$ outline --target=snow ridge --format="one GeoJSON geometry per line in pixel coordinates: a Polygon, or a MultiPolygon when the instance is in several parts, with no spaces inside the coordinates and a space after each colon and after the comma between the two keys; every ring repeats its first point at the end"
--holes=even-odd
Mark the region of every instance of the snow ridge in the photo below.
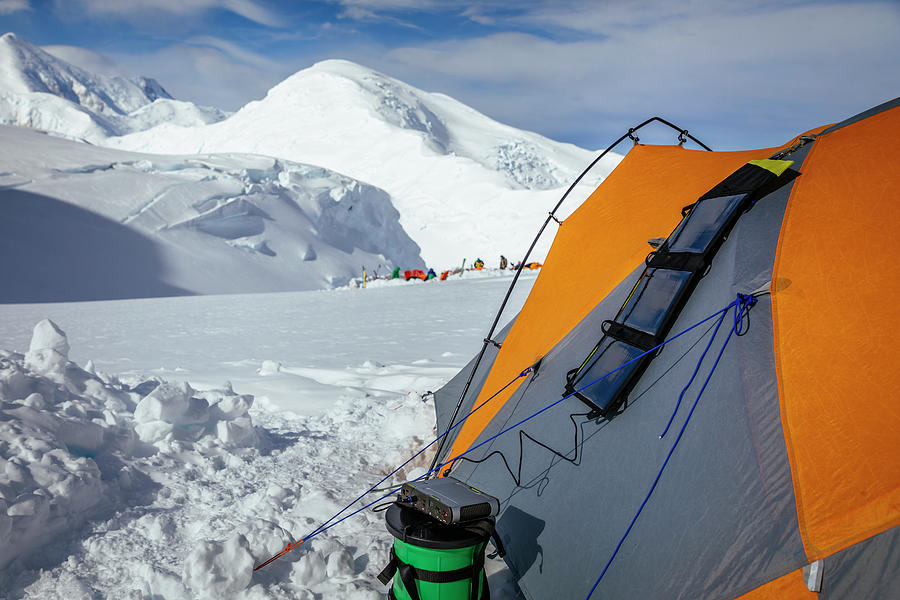
{"type": "MultiPolygon", "coordinates": [[[[73,67],[9,33],[0,45],[0,84],[11,82],[0,93],[0,122],[20,125],[111,148],[162,154],[256,154],[295,164],[315,165],[384,191],[399,215],[399,225],[421,250],[421,258],[439,271],[455,267],[465,258],[498,259],[501,254],[515,260],[529,246],[547,210],[556,203],[565,187],[596,157],[593,152],[504,125],[443,94],[428,92],[346,60],[325,60],[295,74],[273,87],[263,99],[249,103],[233,116],[173,99],[155,81],[100,77],[73,67]]],[[[244,228],[231,247],[271,258],[281,255],[270,240],[254,239],[262,226],[280,221],[245,212],[248,204],[240,202],[224,210],[244,228]]],[[[622,157],[610,155],[592,170],[557,216],[564,219],[622,157]]],[[[381,219],[370,210],[365,217],[371,226],[361,238],[352,233],[333,236],[342,220],[328,221],[328,244],[347,250],[349,239],[384,239],[378,228],[381,219]]],[[[128,214],[137,210],[140,220],[159,206],[160,198],[141,196],[140,203],[129,205],[128,214]]],[[[542,262],[552,238],[548,234],[537,245],[530,259],[542,262]]],[[[301,263],[323,254],[306,238],[301,263]]],[[[199,216],[187,213],[167,217],[162,227],[199,216]]],[[[415,269],[418,259],[388,259],[395,265],[415,269]]],[[[356,269],[386,262],[366,259],[356,269]]],[[[361,245],[371,254],[388,255],[371,246],[361,245]]],[[[206,226],[179,229],[210,232],[206,226]]],[[[370,201],[371,206],[386,206],[382,201],[370,201]]],[[[154,184],[155,193],[170,194],[154,184]]],[[[233,241],[232,232],[219,238],[233,241]]]]}
{"type": "Polygon", "coordinates": [[[190,294],[263,292],[329,288],[344,285],[367,266],[369,271],[424,267],[419,249],[399,223],[400,215],[385,191],[326,169],[263,156],[237,154],[190,156],[143,155],[85,145],[17,128],[0,126],[0,150],[7,156],[6,171],[0,174],[0,197],[4,202],[4,217],[0,222],[0,251],[19,260],[0,263],[0,279],[18,283],[0,288],[0,302],[70,301],[190,294]]]}
{"type": "Polygon", "coordinates": [[[153,78],[106,76],[91,73],[56,57],[11,32],[0,36],[0,104],[0,123],[32,127],[67,137],[95,141],[110,135],[120,135],[171,121],[192,125],[214,122],[227,116],[222,111],[177,101],[153,78]]]}
{"type": "MultiPolygon", "coordinates": [[[[426,263],[442,269],[458,265],[462,257],[509,255],[527,248],[539,223],[522,219],[543,214],[557,201],[563,189],[595,157],[592,152],[503,125],[442,94],[429,93],[362,66],[343,60],[326,60],[293,75],[271,89],[264,99],[250,103],[222,122],[190,128],[165,125],[102,141],[104,145],[137,151],[169,153],[250,152],[326,167],[388,191],[401,216],[401,223],[419,245],[426,263]]],[[[610,155],[585,180],[583,192],[587,192],[616,165],[620,157],[610,155]]],[[[550,242],[538,247],[538,261],[550,242]]]]}

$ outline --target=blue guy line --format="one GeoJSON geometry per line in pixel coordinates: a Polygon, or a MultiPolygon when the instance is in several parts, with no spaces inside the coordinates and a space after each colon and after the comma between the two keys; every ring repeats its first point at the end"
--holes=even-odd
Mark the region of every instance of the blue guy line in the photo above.
{"type": "MultiPolygon", "coordinates": [[[[741,335],[746,332],[744,328],[744,323],[749,311],[757,302],[756,298],[748,295],[738,294],[736,299],[729,307],[734,307],[734,323],[721,347],[714,363],[692,405],[690,410],[648,492],[626,530],[593,586],[586,596],[586,600],[589,600],[605,575],[621,547],[630,533],[642,511],[648,502],[662,476],[665,469],[688,425],[701,397],[718,365],[726,347],[734,334],[741,335]]],[[[706,353],[699,359],[702,364],[706,353]]],[[[711,342],[716,337],[714,332],[711,342]]]]}
{"type": "MultiPolygon", "coordinates": [[[[493,436],[462,452],[411,481],[418,481],[434,473],[439,471],[459,458],[474,451],[497,438],[558,405],[578,393],[602,380],[645,356],[670,343],[716,317],[723,317],[731,308],[739,306],[739,300],[735,300],[728,305],[654,347],[630,360],[622,365],[584,385],[571,393],[548,405],[513,425],[502,430],[493,436]]],[[[462,424],[475,412],[494,398],[515,381],[531,372],[531,366],[505,385],[497,392],[461,419],[458,423],[424,447],[412,457],[364,493],[309,534],[302,538],[304,542],[330,529],[338,524],[383,500],[393,495],[393,491],[375,500],[335,521],[334,520],[362,498],[391,476],[417,457],[451,431],[462,424]]]]}
{"type": "Polygon", "coordinates": [[[701,355],[693,372],[687,384],[684,386],[679,395],[676,404],[663,432],[659,435],[659,439],[663,438],[669,430],[674,419],[677,413],[683,398],[687,391],[693,383],[708,352],[712,344],[718,333],[727,313],[723,312],[718,321],[706,347],[701,355]]]}
{"type": "MultiPolygon", "coordinates": [[[[411,457],[368,489],[323,523],[311,533],[302,539],[306,540],[330,528],[329,524],[359,501],[415,459],[457,427],[461,426],[466,419],[506,389],[521,377],[527,376],[531,371],[531,367],[528,367],[506,384],[492,396],[473,409],[462,419],[458,423],[430,442],[411,457]]],[[[393,494],[393,490],[391,492],[348,516],[352,516],[393,494]]],[[[334,526],[345,519],[341,519],[333,524],[334,526]]]]}

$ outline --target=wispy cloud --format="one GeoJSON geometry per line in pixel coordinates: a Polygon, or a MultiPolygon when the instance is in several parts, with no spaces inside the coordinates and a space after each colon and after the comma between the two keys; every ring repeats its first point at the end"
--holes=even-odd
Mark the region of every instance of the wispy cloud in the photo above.
{"type": "Polygon", "coordinates": [[[7,15],[22,11],[27,11],[32,9],[28,0],[0,0],[0,15],[7,15]]]}
{"type": "MultiPolygon", "coordinates": [[[[503,122],[588,146],[600,147],[626,127],[656,113],[692,129],[711,131],[735,145],[776,143],[800,129],[844,116],[895,96],[900,75],[900,4],[895,0],[681,0],[516,0],[319,0],[296,3],[280,0],[45,0],[68,26],[74,18],[86,21],[84,38],[112,31],[106,44],[87,45],[113,55],[131,73],[155,77],[177,97],[234,110],[297,70],[325,58],[347,58],[428,90],[446,93],[503,122]]],[[[30,6],[26,0],[0,0],[7,10],[30,6]]],[[[77,43],[73,36],[60,43],[77,43]]]]}
{"type": "Polygon", "coordinates": [[[199,44],[184,43],[172,45],[153,52],[138,55],[126,54],[115,54],[111,57],[134,74],[142,74],[154,77],[176,98],[229,110],[236,110],[251,100],[262,98],[270,88],[292,73],[291,69],[264,59],[254,59],[251,54],[243,53],[243,59],[236,60],[233,54],[209,43],[199,44]]]}
{"type": "Polygon", "coordinates": [[[411,13],[432,11],[434,3],[430,0],[328,0],[332,3],[338,5],[342,8],[335,16],[339,19],[371,24],[387,24],[412,30],[420,30],[421,28],[408,18],[400,18],[399,14],[407,16],[411,13]]]}
{"type": "Polygon", "coordinates": [[[43,50],[60,59],[93,73],[109,76],[124,75],[128,74],[122,67],[107,57],[99,53],[80,47],[65,45],[49,45],[47,46],[41,46],[43,50]]]}
{"type": "Polygon", "coordinates": [[[235,62],[264,70],[270,72],[277,72],[284,68],[280,62],[272,60],[261,54],[249,50],[233,42],[213,36],[205,35],[207,36],[195,36],[185,41],[186,44],[197,47],[206,47],[215,49],[221,52],[223,56],[230,58],[235,62]]]}
{"type": "Polygon", "coordinates": [[[402,11],[406,12],[413,11],[430,11],[447,6],[437,0],[329,0],[334,3],[338,4],[346,9],[354,9],[364,10],[370,13],[391,12],[402,11]]]}
{"type": "MultiPolygon", "coordinates": [[[[389,51],[381,69],[412,80],[439,82],[443,90],[492,115],[502,116],[520,126],[539,113],[547,124],[555,120],[558,127],[585,127],[586,116],[598,124],[608,119],[625,123],[658,113],[682,115],[709,123],[741,120],[741,126],[753,129],[761,136],[772,133],[779,123],[786,132],[808,119],[810,126],[893,97],[900,74],[900,35],[900,9],[893,3],[880,2],[759,5],[752,12],[731,3],[706,4],[680,3],[660,16],[638,3],[599,3],[563,2],[560,10],[545,9],[515,19],[580,31],[571,37],[520,33],[506,33],[399,48],[389,51]],[[583,7],[584,15],[569,14],[565,5],[583,7]]],[[[542,130],[547,133],[570,137],[571,132],[542,130]]]]}
{"type": "Polygon", "coordinates": [[[198,16],[210,10],[218,9],[230,12],[256,23],[271,27],[283,27],[286,23],[282,17],[268,8],[252,0],[73,0],[69,0],[62,4],[57,0],[57,8],[72,12],[72,5],[77,5],[89,16],[99,16],[117,18],[132,22],[139,21],[150,15],[166,14],[179,17],[198,16]]]}

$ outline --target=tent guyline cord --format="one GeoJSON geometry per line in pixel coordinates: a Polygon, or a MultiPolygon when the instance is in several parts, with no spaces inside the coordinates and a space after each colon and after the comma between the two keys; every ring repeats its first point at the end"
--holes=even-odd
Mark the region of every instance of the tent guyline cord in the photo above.
{"type": "Polygon", "coordinates": [[[707,151],[712,150],[696,138],[683,129],[660,117],[652,117],[631,128],[610,145],[582,171],[565,192],[555,206],[549,213],[515,272],[513,279],[500,306],[462,391],[445,433],[429,467],[433,471],[443,451],[446,440],[446,434],[455,423],[463,402],[472,384],[474,377],[487,349],[488,345],[493,343],[493,336],[502,314],[515,287],[522,271],[537,243],[551,220],[561,226],[562,222],[554,215],[572,191],[594,166],[625,139],[630,137],[636,145],[639,140],[633,133],[654,122],[659,122],[679,132],[679,145],[683,145],[688,138],[707,151]]]}
{"type": "MultiPolygon", "coordinates": [[[[393,490],[379,497],[358,509],[338,519],[337,518],[366,495],[445,436],[454,428],[463,424],[468,417],[485,405],[520,378],[531,374],[532,368],[528,367],[489,398],[475,408],[456,424],[432,441],[400,466],[310,533],[296,542],[290,544],[273,556],[254,568],[254,572],[261,569],[318,535],[386,499],[393,495],[393,490]]],[[[474,451],[497,438],[556,406],[569,398],[633,363],[648,354],[652,353],[716,317],[724,314],[738,303],[734,300],[732,303],[651,349],[557,400],[511,426],[504,429],[493,436],[438,465],[433,467],[427,472],[415,478],[412,482],[421,480],[449,465],[461,457],[474,451]]]]}
{"type": "MultiPolygon", "coordinates": [[[[574,456],[569,458],[569,453],[564,454],[536,439],[523,430],[519,430],[519,458],[517,472],[513,472],[506,457],[502,451],[497,449],[480,459],[471,459],[465,456],[460,456],[455,460],[475,464],[482,464],[495,455],[499,455],[506,469],[516,486],[522,487],[522,470],[524,458],[524,439],[529,439],[537,445],[544,448],[564,461],[577,465],[581,446],[579,442],[579,432],[583,433],[582,428],[587,421],[583,421],[579,424],[575,421],[575,417],[587,417],[590,413],[573,413],[568,416],[573,425],[575,432],[574,456]]],[[[685,352],[675,363],[679,362],[714,328],[718,331],[717,323],[713,323],[685,352]]],[[[637,396],[636,400],[656,384],[655,382],[637,396]]],[[[455,467],[454,463],[451,468],[455,467]]]]}
{"type": "MultiPolygon", "coordinates": [[[[254,572],[270,564],[282,556],[295,549],[316,535],[330,528],[333,521],[365,496],[372,492],[383,491],[376,488],[422,454],[429,448],[447,435],[454,429],[463,424],[465,420],[519,379],[531,373],[532,368],[528,367],[511,380],[493,395],[472,410],[457,424],[449,428],[442,434],[430,442],[411,457],[332,516],[312,532],[298,541],[290,544],[278,553],[254,568],[254,572]]],[[[364,510],[373,504],[392,495],[398,486],[391,486],[389,493],[348,516],[352,516],[364,510]]],[[[334,523],[334,525],[344,520],[344,518],[334,523]]]]}
{"type": "MultiPolygon", "coordinates": [[[[691,326],[643,353],[638,355],[612,370],[583,385],[579,388],[548,405],[513,425],[502,430],[498,433],[448,460],[431,472],[436,471],[446,465],[450,465],[452,470],[453,463],[465,455],[490,442],[502,435],[518,427],[528,421],[540,415],[591,386],[625,368],[644,357],[657,351],[677,339],[716,317],[724,318],[725,314],[732,308],[738,305],[737,299],[725,307],[691,326]]],[[[450,474],[448,469],[445,475],[450,474]]],[[[426,473],[423,477],[430,474],[426,473]]]]}
{"type": "MultiPolygon", "coordinates": [[[[436,472],[460,456],[478,447],[474,447],[451,460],[436,466],[450,432],[465,423],[467,418],[520,378],[530,373],[531,367],[527,368],[493,395],[456,422],[463,401],[467,394],[488,345],[493,343],[492,338],[504,310],[526,263],[538,241],[551,220],[561,223],[554,215],[577,185],[595,165],[619,144],[627,138],[638,141],[634,133],[649,124],[657,121],[679,132],[679,141],[682,145],[687,137],[708,151],[712,150],[686,131],[659,117],[653,117],[630,129],[604,150],[598,157],[594,159],[572,183],[549,214],[519,265],[477,357],[446,430],[417,453],[330,518],[308,535],[287,546],[277,554],[255,567],[254,571],[261,569],[306,542],[306,541],[393,494],[389,493],[337,521],[332,522],[352,506],[405,466],[411,462],[434,444],[440,442],[428,472],[412,481],[424,478],[436,472]]],[[[612,372],[577,390],[579,391],[612,373],[612,372]]],[[[652,350],[655,350],[672,340],[667,340],[652,350]]],[[[553,405],[573,395],[569,394],[553,405]]]]}
{"type": "MultiPolygon", "coordinates": [[[[745,334],[749,325],[749,311],[758,301],[756,296],[752,295],[737,294],[737,298],[722,312],[710,342],[714,339],[729,309],[734,307],[734,323],[722,345],[715,360],[680,429],[647,494],[603,569],[600,575],[587,595],[585,600],[589,600],[608,570],[621,547],[630,533],[643,509],[649,501],[690,421],[696,407],[720,361],[725,350],[733,335],[741,336],[745,334]]],[[[704,360],[709,348],[709,344],[698,362],[697,370],[704,360]]],[[[692,382],[696,373],[696,369],[691,379],[692,382]]]]}

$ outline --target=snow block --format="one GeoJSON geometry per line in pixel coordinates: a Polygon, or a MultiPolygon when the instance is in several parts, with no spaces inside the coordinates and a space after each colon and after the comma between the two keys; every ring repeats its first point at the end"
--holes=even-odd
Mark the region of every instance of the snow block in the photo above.
{"type": "Polygon", "coordinates": [[[48,319],[44,319],[35,326],[29,350],[25,357],[25,364],[29,369],[42,374],[55,374],[57,378],[63,376],[68,362],[68,353],[70,349],[66,335],[57,325],[48,319]]]}
{"type": "Polygon", "coordinates": [[[243,535],[248,541],[255,564],[261,563],[295,541],[293,537],[289,532],[272,521],[261,519],[260,520],[248,521],[238,527],[236,533],[243,535]]]}
{"type": "Polygon", "coordinates": [[[202,542],[186,559],[183,570],[182,583],[202,600],[234,597],[250,585],[254,563],[249,543],[244,535],[236,534],[224,542],[208,541],[202,542]]]}
{"type": "Polygon", "coordinates": [[[164,439],[175,431],[175,426],[169,423],[159,420],[155,420],[135,425],[135,432],[140,440],[146,443],[151,444],[164,439]]]}
{"type": "Polygon", "coordinates": [[[139,402],[135,410],[134,417],[138,423],[147,423],[153,421],[162,421],[175,425],[185,425],[203,423],[209,420],[209,406],[206,400],[199,398],[193,398],[194,390],[186,383],[177,384],[163,383],[157,387],[139,402]]]}
{"type": "Polygon", "coordinates": [[[232,420],[246,415],[253,404],[253,395],[235,395],[227,395],[210,407],[210,418],[217,420],[232,420]]]}
{"type": "Polygon", "coordinates": [[[268,360],[264,360],[261,364],[261,366],[257,369],[257,373],[262,376],[267,376],[274,375],[280,372],[282,367],[282,363],[277,361],[268,360]]]}
{"type": "Polygon", "coordinates": [[[216,422],[216,431],[218,439],[225,443],[240,446],[245,446],[252,445],[255,440],[255,432],[251,421],[249,417],[241,417],[230,421],[224,420],[216,422]]]}
{"type": "Polygon", "coordinates": [[[348,577],[354,575],[354,561],[353,554],[345,547],[328,554],[326,561],[326,572],[329,578],[348,577]]]}
{"type": "Polygon", "coordinates": [[[317,551],[309,551],[304,554],[294,563],[291,573],[291,582],[297,585],[307,587],[321,583],[327,579],[327,567],[325,559],[317,551]]]}
{"type": "Polygon", "coordinates": [[[67,359],[70,348],[65,332],[58,327],[54,322],[48,319],[44,319],[35,325],[32,338],[30,344],[29,351],[49,349],[54,350],[60,354],[67,359]]]}

